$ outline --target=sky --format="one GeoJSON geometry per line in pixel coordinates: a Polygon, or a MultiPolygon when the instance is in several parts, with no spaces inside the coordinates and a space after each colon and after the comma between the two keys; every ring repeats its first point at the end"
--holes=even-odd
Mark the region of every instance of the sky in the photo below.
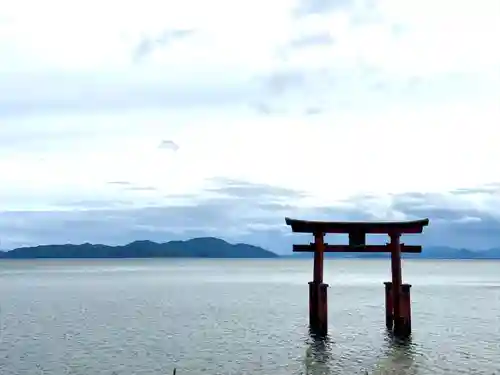
{"type": "Polygon", "coordinates": [[[19,0],[3,5],[0,14],[0,248],[57,243],[92,243],[122,244],[139,239],[163,241],[209,235],[259,245],[280,253],[290,252],[292,243],[303,241],[285,226],[284,217],[325,220],[407,220],[428,217],[431,224],[417,241],[422,244],[483,249],[500,246],[500,54],[495,42],[500,32],[500,2],[496,0],[458,1],[398,0],[312,0],[108,1],[19,0]]]}

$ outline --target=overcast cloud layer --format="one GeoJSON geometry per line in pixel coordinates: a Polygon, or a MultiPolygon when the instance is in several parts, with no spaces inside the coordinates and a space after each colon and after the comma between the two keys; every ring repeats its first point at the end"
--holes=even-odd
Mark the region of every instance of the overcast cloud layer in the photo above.
{"type": "Polygon", "coordinates": [[[475,248],[500,247],[500,49],[495,45],[500,31],[500,1],[482,0],[471,2],[414,0],[270,1],[98,1],[18,0],[0,8],[0,249],[40,243],[86,242],[123,243],[137,239],[166,240],[208,235],[263,245],[277,252],[289,252],[291,243],[302,240],[284,227],[284,216],[342,220],[431,218],[431,224],[420,243],[475,248]]]}

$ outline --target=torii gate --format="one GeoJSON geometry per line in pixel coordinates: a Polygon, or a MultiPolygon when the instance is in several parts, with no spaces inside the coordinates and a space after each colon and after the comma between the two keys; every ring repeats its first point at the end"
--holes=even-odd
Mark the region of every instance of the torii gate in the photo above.
{"type": "Polygon", "coordinates": [[[429,219],[424,219],[413,221],[385,222],[338,222],[310,221],[285,218],[286,224],[291,226],[292,232],[303,233],[310,233],[314,235],[314,242],[307,245],[293,245],[293,252],[314,252],[314,266],[313,281],[309,282],[309,318],[311,330],[321,335],[326,335],[328,330],[327,313],[327,292],[328,284],[323,283],[324,252],[360,252],[364,253],[383,252],[391,252],[391,260],[392,282],[385,282],[386,325],[388,330],[392,330],[396,336],[402,337],[409,336],[411,332],[411,308],[410,289],[411,285],[402,283],[401,258],[401,253],[421,253],[421,246],[411,246],[400,243],[401,234],[415,234],[423,232],[423,227],[429,225],[429,219]],[[326,233],[339,234],[349,234],[349,245],[331,245],[324,243],[324,237],[326,233]],[[366,245],[366,234],[388,234],[391,242],[384,245],[366,245]]]}

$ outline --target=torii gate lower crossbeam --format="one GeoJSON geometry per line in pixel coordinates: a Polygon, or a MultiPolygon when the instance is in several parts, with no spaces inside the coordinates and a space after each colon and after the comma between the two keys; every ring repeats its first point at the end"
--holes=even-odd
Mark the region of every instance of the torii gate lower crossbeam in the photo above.
{"type": "Polygon", "coordinates": [[[409,234],[422,233],[423,227],[428,225],[428,219],[414,221],[392,222],[331,222],[309,221],[285,218],[286,224],[290,226],[293,232],[314,234],[314,243],[307,245],[293,245],[293,252],[314,252],[314,264],[313,281],[309,282],[309,319],[311,331],[325,336],[328,332],[327,305],[327,292],[328,284],[323,283],[324,252],[358,252],[362,253],[387,252],[391,253],[391,264],[392,282],[385,282],[386,324],[387,328],[391,330],[398,336],[408,336],[411,332],[411,310],[410,289],[411,285],[402,283],[401,252],[416,253],[421,253],[421,246],[408,246],[400,242],[401,234],[409,234]],[[349,245],[329,245],[324,242],[324,236],[328,233],[340,234],[345,233],[349,234],[349,245]],[[384,245],[366,245],[366,234],[388,234],[391,242],[384,245]]]}

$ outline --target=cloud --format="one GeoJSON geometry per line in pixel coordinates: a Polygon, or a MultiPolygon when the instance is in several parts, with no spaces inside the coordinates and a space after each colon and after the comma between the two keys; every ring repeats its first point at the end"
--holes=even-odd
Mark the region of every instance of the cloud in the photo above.
{"type": "Polygon", "coordinates": [[[334,39],[332,37],[329,33],[323,32],[325,33],[320,33],[309,35],[304,35],[298,38],[294,39],[289,43],[292,48],[304,48],[308,47],[321,46],[330,45],[334,43],[334,39]]]}
{"type": "Polygon", "coordinates": [[[318,110],[313,112],[318,113],[328,106],[327,102],[329,86],[337,84],[333,72],[328,69],[291,68],[289,69],[276,70],[258,78],[262,88],[262,93],[259,104],[254,107],[258,112],[265,115],[272,114],[292,114],[303,113],[310,114],[309,109],[314,108],[318,110]]]}
{"type": "Polygon", "coordinates": [[[267,185],[268,184],[249,183],[244,181],[221,177],[219,177],[210,179],[210,183],[216,186],[207,188],[206,191],[219,193],[220,194],[237,199],[250,197],[252,199],[258,201],[262,199],[264,201],[275,198],[286,199],[292,199],[305,198],[308,194],[293,189],[267,185]]]}
{"type": "Polygon", "coordinates": [[[274,113],[276,113],[275,112],[272,107],[268,104],[264,103],[253,103],[249,106],[253,109],[259,114],[264,115],[270,115],[274,113]]]}
{"type": "Polygon", "coordinates": [[[175,152],[176,151],[180,148],[179,147],[174,141],[170,140],[162,140],[160,143],[159,148],[161,149],[173,151],[175,152]]]}
{"type": "MultiPolygon", "coordinates": [[[[351,7],[356,2],[352,0],[300,0],[298,6],[294,9],[294,14],[299,17],[322,14],[336,10],[351,7]]],[[[362,1],[367,3],[369,1],[362,1]]]]}
{"type": "MultiPolygon", "coordinates": [[[[150,186],[139,186],[129,181],[112,181],[107,183],[110,185],[115,186],[119,186],[122,190],[123,191],[157,191],[157,188],[150,186]]],[[[85,208],[86,205],[86,201],[82,201],[79,203],[82,203],[85,208]]],[[[102,208],[103,203],[101,200],[100,205],[102,208]]]]}
{"type": "Polygon", "coordinates": [[[156,49],[165,47],[174,42],[188,37],[194,34],[194,30],[179,29],[181,30],[166,30],[161,33],[155,37],[146,37],[141,40],[135,48],[133,52],[133,59],[135,62],[139,62],[153,53],[156,49]]]}
{"type": "Polygon", "coordinates": [[[196,83],[193,78],[181,79],[182,73],[176,72],[144,72],[131,70],[130,72],[115,72],[85,73],[63,72],[53,73],[49,72],[32,74],[28,76],[14,73],[4,77],[0,81],[0,118],[25,117],[29,115],[91,113],[144,110],[218,106],[247,100],[252,89],[247,87],[236,87],[230,82],[220,82],[217,86],[203,84],[203,79],[196,83]]]}
{"type": "Polygon", "coordinates": [[[267,76],[262,78],[268,90],[273,94],[281,94],[288,90],[302,88],[306,82],[305,72],[298,70],[293,71],[281,71],[273,73],[267,76]]]}
{"type": "MultiPolygon", "coordinates": [[[[452,193],[432,194],[415,193],[384,196],[371,195],[355,196],[331,206],[320,206],[307,203],[309,196],[303,191],[220,177],[211,179],[202,194],[173,196],[165,200],[157,199],[155,204],[139,205],[124,201],[87,201],[77,202],[81,208],[60,205],[59,209],[31,211],[21,210],[0,212],[0,232],[4,234],[2,241],[3,247],[43,243],[71,243],[94,242],[118,244],[140,239],[163,241],[200,236],[218,236],[234,242],[244,241],[263,246],[282,253],[289,252],[292,243],[309,242],[308,236],[292,235],[284,223],[284,216],[316,220],[408,220],[430,217],[430,225],[422,235],[404,241],[426,245],[441,245],[479,249],[500,246],[500,209],[500,201],[498,192],[481,193],[480,198],[473,188],[468,195],[452,193]]],[[[373,241],[382,243],[387,240],[383,235],[373,241]]],[[[327,240],[332,243],[346,240],[339,238],[327,240]]]]}
{"type": "Polygon", "coordinates": [[[421,240],[426,243],[445,243],[477,247],[496,244],[498,180],[497,169],[500,110],[500,55],[497,47],[500,2],[486,0],[473,3],[450,1],[301,1],[297,7],[289,0],[235,2],[230,0],[167,2],[148,0],[144,3],[108,1],[70,2],[48,0],[42,3],[20,0],[2,7],[0,31],[0,166],[0,201],[4,244],[71,241],[120,242],[137,237],[167,238],[207,233],[266,244],[281,251],[288,249],[294,237],[282,226],[285,215],[316,218],[396,220],[428,214],[433,223],[421,240]]]}
{"type": "Polygon", "coordinates": [[[157,188],[149,186],[132,186],[134,187],[129,187],[125,188],[125,190],[134,191],[156,191],[157,189],[157,188]]]}
{"type": "Polygon", "coordinates": [[[253,184],[221,178],[212,180],[205,199],[203,195],[181,197],[177,199],[170,197],[168,203],[139,207],[130,204],[126,205],[114,201],[100,202],[82,201],[84,209],[71,207],[50,211],[5,211],[0,213],[0,232],[10,234],[2,239],[3,246],[16,246],[24,244],[72,242],[87,242],[122,243],[140,238],[166,241],[175,238],[183,238],[194,235],[217,235],[223,237],[237,238],[241,234],[248,233],[247,225],[251,225],[254,220],[264,227],[273,227],[278,224],[273,216],[279,213],[289,213],[292,209],[283,199],[297,199],[301,197],[301,193],[295,193],[291,190],[258,184],[253,184]]]}
{"type": "Polygon", "coordinates": [[[500,189],[486,186],[482,188],[461,189],[445,193],[417,193],[396,195],[390,198],[389,212],[399,212],[404,217],[410,219],[426,217],[431,218],[431,224],[426,230],[425,243],[428,244],[457,247],[468,247],[474,249],[481,249],[500,246],[500,213],[500,189]]]}
{"type": "Polygon", "coordinates": [[[305,110],[305,114],[309,116],[314,115],[320,114],[324,111],[323,110],[322,108],[314,107],[310,107],[305,110]]]}
{"type": "Polygon", "coordinates": [[[127,181],[112,181],[108,182],[108,184],[113,185],[127,186],[131,184],[131,182],[127,181]]]}

